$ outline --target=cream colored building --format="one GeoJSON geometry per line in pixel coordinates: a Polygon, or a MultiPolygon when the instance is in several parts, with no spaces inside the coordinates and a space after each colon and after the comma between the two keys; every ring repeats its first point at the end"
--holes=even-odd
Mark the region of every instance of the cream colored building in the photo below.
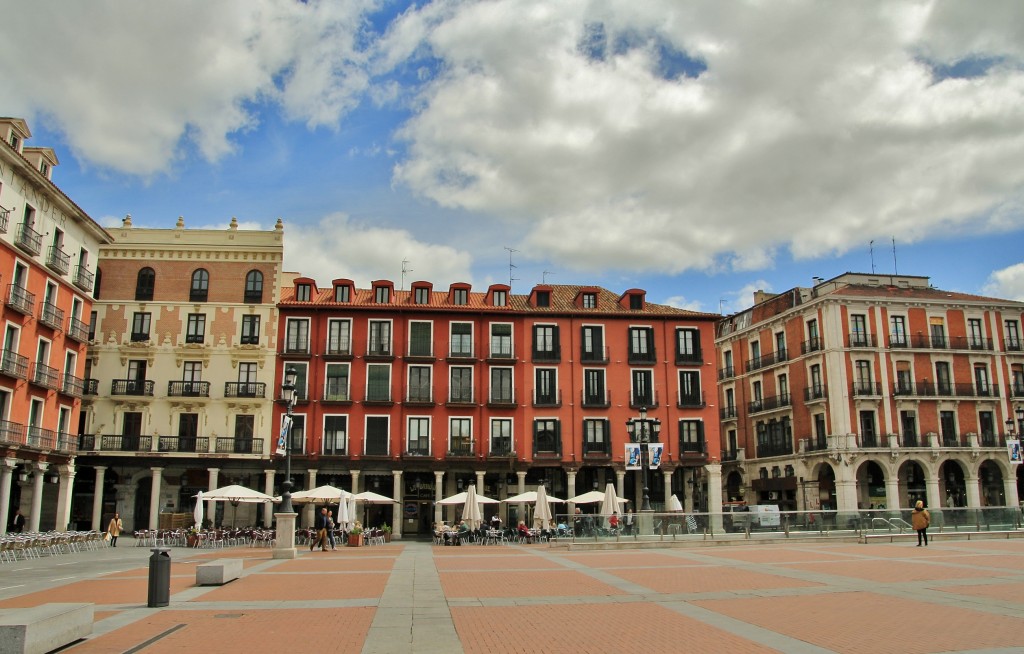
{"type": "MultiPolygon", "coordinates": [[[[130,215],[119,229],[112,229],[113,243],[101,249],[88,363],[85,403],[80,431],[79,488],[71,512],[79,527],[103,528],[114,511],[120,512],[126,529],[154,529],[167,524],[169,514],[193,513],[195,493],[234,483],[260,489],[273,489],[274,472],[270,457],[273,434],[274,370],[278,324],[276,302],[280,292],[284,229],[280,220],[271,231],[239,230],[235,218],[227,230],[187,230],[181,217],[174,229],[133,228],[130,215]]],[[[270,507],[209,505],[206,514],[220,523],[270,524],[270,507]]]]}

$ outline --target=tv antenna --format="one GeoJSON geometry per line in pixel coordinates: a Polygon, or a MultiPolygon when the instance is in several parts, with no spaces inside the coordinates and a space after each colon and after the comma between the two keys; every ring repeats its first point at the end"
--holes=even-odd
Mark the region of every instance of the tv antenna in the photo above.
{"type": "Polygon", "coordinates": [[[507,246],[503,247],[509,252],[509,285],[511,290],[514,281],[518,281],[520,279],[513,276],[513,272],[516,266],[513,262],[512,257],[513,253],[520,251],[518,250],[507,246]]]}
{"type": "Polygon", "coordinates": [[[402,263],[401,278],[400,290],[404,291],[404,285],[406,274],[413,271],[413,269],[407,267],[409,262],[407,259],[403,259],[402,263]]]}

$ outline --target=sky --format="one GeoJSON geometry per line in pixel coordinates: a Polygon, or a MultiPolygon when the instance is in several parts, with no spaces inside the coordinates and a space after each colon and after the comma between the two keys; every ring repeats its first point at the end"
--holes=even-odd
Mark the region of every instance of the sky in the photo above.
{"type": "Polygon", "coordinates": [[[778,292],[851,271],[928,276],[937,288],[1024,300],[1024,2],[857,1],[520,0],[404,2],[381,0],[177,0],[173,2],[126,0],[0,0],[4,36],[0,41],[0,115],[26,118],[34,136],[26,145],[53,147],[60,161],[54,182],[101,225],[117,226],[128,213],[136,227],[172,228],[180,215],[191,228],[224,228],[236,216],[242,228],[271,229],[279,217],[285,224],[285,268],[329,285],[332,279],[393,280],[399,287],[423,279],[442,289],[452,282],[509,283],[518,294],[539,283],[599,285],[616,292],[645,288],[648,301],[726,315],[751,306],[754,290],[778,292]]]}

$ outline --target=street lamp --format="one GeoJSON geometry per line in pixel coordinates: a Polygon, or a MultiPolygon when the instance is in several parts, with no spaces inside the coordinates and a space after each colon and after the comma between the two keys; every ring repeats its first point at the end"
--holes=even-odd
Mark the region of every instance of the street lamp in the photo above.
{"type": "Polygon", "coordinates": [[[290,452],[293,408],[296,401],[296,386],[297,372],[294,367],[290,366],[285,370],[281,388],[282,396],[286,401],[287,431],[285,445],[285,459],[286,463],[285,478],[282,484],[282,499],[279,511],[283,513],[294,513],[292,506],[291,490],[292,486],[290,452]]]}
{"type": "Polygon", "coordinates": [[[657,443],[662,423],[657,419],[647,419],[647,407],[641,407],[639,417],[625,421],[631,442],[641,444],[641,467],[643,474],[643,482],[641,511],[654,511],[650,505],[648,480],[649,462],[649,444],[653,442],[657,443]]]}

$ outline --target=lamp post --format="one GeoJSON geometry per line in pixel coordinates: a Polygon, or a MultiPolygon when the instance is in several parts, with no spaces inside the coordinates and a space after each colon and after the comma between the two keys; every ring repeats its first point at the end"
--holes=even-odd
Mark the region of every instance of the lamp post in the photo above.
{"type": "Polygon", "coordinates": [[[661,427],[661,422],[657,419],[647,419],[647,407],[641,407],[639,417],[625,421],[631,441],[641,445],[641,467],[643,475],[642,504],[640,510],[646,512],[654,511],[650,505],[648,476],[649,468],[649,443],[657,442],[661,427]]]}
{"type": "Polygon", "coordinates": [[[281,387],[282,395],[286,400],[287,432],[285,446],[285,459],[286,463],[285,478],[282,484],[282,499],[279,511],[283,513],[294,513],[292,505],[291,490],[292,486],[290,452],[293,410],[296,400],[296,383],[297,373],[295,367],[289,366],[285,371],[281,387]]]}

